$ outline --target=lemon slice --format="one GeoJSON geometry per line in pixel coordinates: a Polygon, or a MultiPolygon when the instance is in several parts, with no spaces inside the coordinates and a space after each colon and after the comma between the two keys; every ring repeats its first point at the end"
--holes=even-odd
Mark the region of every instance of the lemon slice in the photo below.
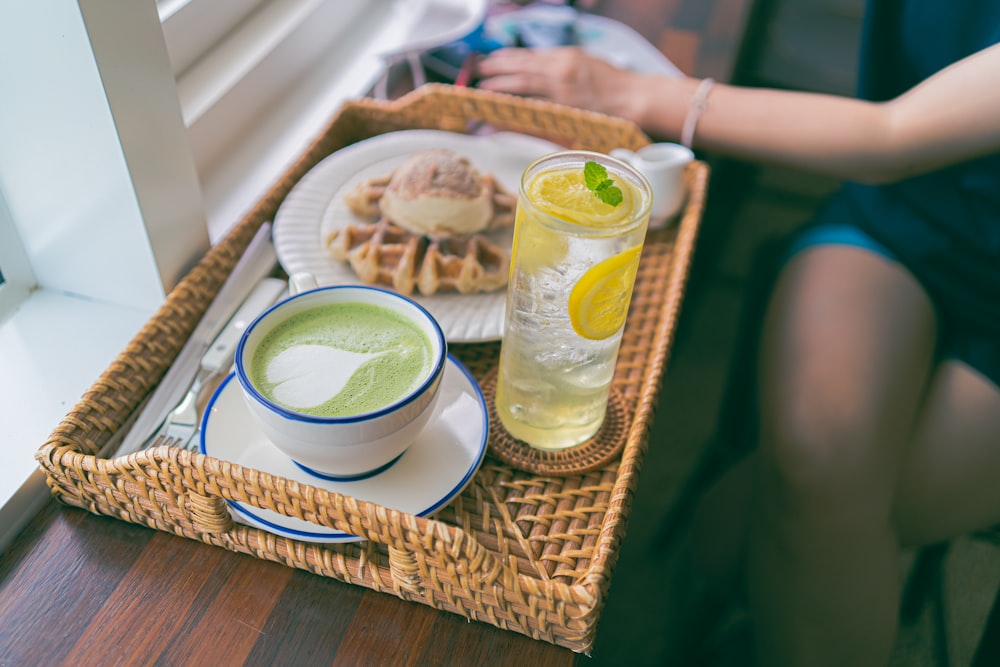
{"type": "Polygon", "coordinates": [[[582,169],[575,169],[555,170],[541,173],[530,183],[527,194],[533,203],[544,212],[565,221],[589,227],[599,227],[612,225],[631,215],[633,207],[631,189],[622,183],[623,201],[613,207],[600,199],[587,187],[582,169]]]}
{"type": "Polygon", "coordinates": [[[606,259],[590,268],[579,278],[571,291],[568,302],[568,309],[572,326],[579,336],[592,340],[603,340],[613,335],[623,326],[627,315],[633,285],[638,269],[642,246],[637,246],[606,259]]]}

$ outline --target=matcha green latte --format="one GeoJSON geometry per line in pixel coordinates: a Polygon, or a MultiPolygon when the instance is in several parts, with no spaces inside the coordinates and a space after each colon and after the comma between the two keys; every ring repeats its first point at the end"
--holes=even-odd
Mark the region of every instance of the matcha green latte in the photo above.
{"type": "Polygon", "coordinates": [[[341,417],[371,413],[391,405],[417,389],[430,373],[435,361],[431,342],[425,332],[409,317],[390,308],[372,303],[343,302],[323,304],[294,314],[279,323],[261,339],[249,361],[249,373],[252,383],[267,399],[294,411],[320,417],[341,417]]]}

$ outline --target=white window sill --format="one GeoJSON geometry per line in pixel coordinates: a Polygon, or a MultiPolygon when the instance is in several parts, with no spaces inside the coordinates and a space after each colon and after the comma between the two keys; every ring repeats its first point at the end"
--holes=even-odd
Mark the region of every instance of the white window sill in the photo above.
{"type": "Polygon", "coordinates": [[[55,427],[152,314],[141,310],[106,304],[45,290],[39,290],[30,295],[13,316],[0,323],[0,421],[3,425],[4,451],[14,452],[0,469],[0,551],[50,494],[32,455],[48,438],[55,427]]]}

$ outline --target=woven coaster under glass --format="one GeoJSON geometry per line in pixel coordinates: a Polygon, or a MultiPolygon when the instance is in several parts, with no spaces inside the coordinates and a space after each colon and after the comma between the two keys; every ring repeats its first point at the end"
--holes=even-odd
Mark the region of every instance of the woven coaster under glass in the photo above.
{"type": "Polygon", "coordinates": [[[532,473],[546,475],[574,475],[605,467],[621,454],[627,439],[627,420],[624,400],[615,386],[611,389],[605,419],[597,433],[587,441],[576,446],[561,450],[543,450],[534,448],[509,434],[499,419],[495,407],[495,396],[497,376],[497,367],[489,371],[480,384],[488,407],[490,435],[488,445],[491,454],[512,467],[532,473]]]}

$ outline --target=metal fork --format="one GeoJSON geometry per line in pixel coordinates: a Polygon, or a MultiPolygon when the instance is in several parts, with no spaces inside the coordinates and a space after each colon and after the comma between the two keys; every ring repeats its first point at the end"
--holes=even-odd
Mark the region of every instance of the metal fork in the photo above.
{"type": "Polygon", "coordinates": [[[199,400],[205,388],[217,380],[230,369],[238,342],[243,331],[255,317],[271,305],[286,292],[286,282],[273,278],[265,278],[254,289],[210,346],[201,359],[198,371],[187,393],[148,442],[148,446],[165,445],[193,449],[194,436],[198,431],[200,419],[199,400]]]}
{"type": "Polygon", "coordinates": [[[170,414],[151,442],[150,446],[174,446],[186,449],[193,449],[194,436],[198,430],[200,418],[200,412],[198,408],[198,402],[203,390],[209,382],[217,378],[219,374],[218,370],[201,368],[192,385],[182,401],[170,414]]]}

